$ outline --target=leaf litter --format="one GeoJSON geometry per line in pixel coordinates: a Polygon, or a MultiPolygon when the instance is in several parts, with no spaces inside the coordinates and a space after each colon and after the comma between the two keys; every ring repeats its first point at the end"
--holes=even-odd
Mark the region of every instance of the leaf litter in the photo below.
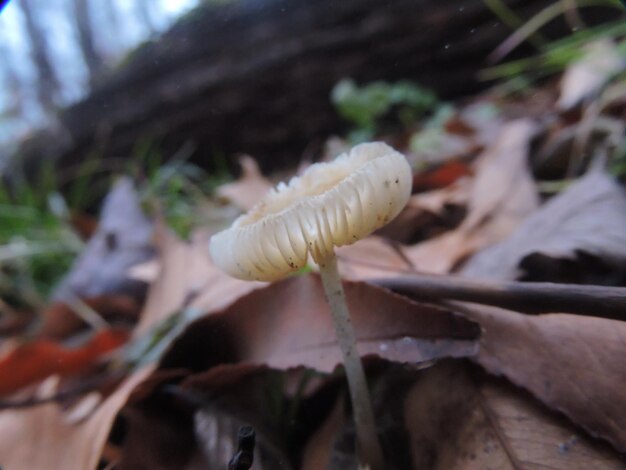
{"type": "Polygon", "coordinates": [[[476,173],[467,203],[468,208],[466,217],[458,228],[433,239],[414,245],[404,251],[417,270],[428,272],[443,273],[451,271],[458,263],[479,249],[500,240],[513,230],[520,221],[537,207],[538,201],[535,185],[529,171],[528,156],[530,141],[535,131],[535,124],[526,118],[505,124],[498,139],[478,158],[476,173]]]}
{"type": "Polygon", "coordinates": [[[623,275],[626,264],[626,194],[622,186],[603,170],[591,170],[588,174],[549,201],[525,220],[510,237],[480,252],[470,259],[461,272],[468,276],[497,279],[560,280],[570,282],[605,283],[623,275]]]}
{"type": "Polygon", "coordinates": [[[552,409],[558,410],[594,435],[607,439],[621,452],[626,451],[626,397],[623,392],[626,382],[626,363],[623,359],[623,348],[626,341],[626,322],[620,321],[563,314],[553,314],[530,316],[491,307],[473,305],[464,309],[465,315],[480,324],[483,330],[479,352],[473,359],[493,374],[506,376],[510,381],[527,389],[552,409]]]}

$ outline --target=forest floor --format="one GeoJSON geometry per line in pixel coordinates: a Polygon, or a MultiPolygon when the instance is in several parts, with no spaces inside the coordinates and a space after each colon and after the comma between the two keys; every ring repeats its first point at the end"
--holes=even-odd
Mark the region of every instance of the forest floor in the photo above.
{"type": "MultiPolygon", "coordinates": [[[[626,435],[626,190],[626,86],[622,39],[594,37],[583,46],[563,41],[541,57],[495,67],[487,73],[499,83],[480,95],[453,103],[440,102],[431,92],[411,83],[338,84],[332,96],[339,113],[355,125],[350,135],[329,137],[319,161],[329,161],[361,141],[384,140],[405,155],[413,170],[413,190],[407,205],[391,223],[359,242],[337,249],[340,270],[370,386],[377,429],[389,468],[490,468],[625,469],[626,435]],[[534,83],[520,80],[517,70],[546,71],[569,47],[581,51],[557,73],[534,83]]],[[[242,176],[230,181],[225,172],[209,174],[187,162],[188,148],[166,159],[147,143],[131,165],[95,186],[67,171],[61,195],[58,174],[0,197],[2,245],[0,250],[0,466],[7,469],[62,468],[66,469],[249,468],[247,458],[254,456],[253,469],[357,468],[355,431],[341,360],[317,267],[313,264],[276,283],[237,280],[220,271],[208,254],[209,238],[253,206],[279,181],[291,178],[291,171],[262,176],[253,157],[241,158],[242,176]],[[98,219],[82,210],[106,192],[98,219]],[[251,426],[257,439],[252,444],[241,436],[251,426]]],[[[77,172],[87,174],[98,165],[89,161],[77,172]]],[[[302,173],[312,162],[303,161],[295,173],[302,173]]]]}

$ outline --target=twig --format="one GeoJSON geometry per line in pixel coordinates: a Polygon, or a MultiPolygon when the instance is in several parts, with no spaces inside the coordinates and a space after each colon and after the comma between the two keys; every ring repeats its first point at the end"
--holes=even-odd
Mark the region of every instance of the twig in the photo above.
{"type": "Polygon", "coordinates": [[[458,300],[500,307],[531,314],[558,312],[600,317],[621,320],[626,320],[626,288],[590,285],[520,282],[503,282],[465,279],[457,276],[407,275],[401,277],[370,280],[371,283],[384,287],[417,300],[458,300]]]}

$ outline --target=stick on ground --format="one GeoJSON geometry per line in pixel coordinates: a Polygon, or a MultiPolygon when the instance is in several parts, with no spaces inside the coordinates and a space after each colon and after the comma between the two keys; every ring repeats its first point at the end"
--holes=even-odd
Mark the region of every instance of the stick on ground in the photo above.
{"type": "Polygon", "coordinates": [[[500,307],[526,313],[536,314],[543,313],[567,313],[600,317],[621,320],[626,320],[626,288],[588,285],[559,284],[555,283],[505,282],[474,280],[453,276],[417,275],[407,275],[402,277],[369,280],[369,282],[407,296],[417,301],[456,300],[500,307]]]}

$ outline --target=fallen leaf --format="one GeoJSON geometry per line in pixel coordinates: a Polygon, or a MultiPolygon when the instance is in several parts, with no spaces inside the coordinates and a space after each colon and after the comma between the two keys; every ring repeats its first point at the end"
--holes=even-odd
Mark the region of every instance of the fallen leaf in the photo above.
{"type": "Polygon", "coordinates": [[[140,298],[145,290],[145,284],[128,278],[127,272],[130,267],[151,258],[154,254],[152,246],[152,224],[142,212],[139,197],[130,178],[124,177],[117,182],[104,201],[97,232],[93,235],[84,250],[54,293],[53,298],[57,301],[70,300],[74,298],[88,298],[111,294],[125,294],[140,298]]]}
{"type": "Polygon", "coordinates": [[[91,416],[98,406],[102,403],[103,397],[101,393],[95,391],[86,394],[78,400],[76,404],[70,408],[65,416],[65,421],[69,424],[76,424],[91,416]]]}
{"type": "Polygon", "coordinates": [[[407,248],[405,253],[417,270],[426,272],[443,273],[449,272],[463,259],[482,247],[487,246],[507,236],[517,224],[538,207],[538,198],[533,180],[529,171],[527,161],[529,142],[535,132],[535,125],[531,120],[521,119],[504,125],[499,138],[479,157],[478,166],[468,202],[468,214],[459,227],[438,237],[407,248]]]}
{"type": "Polygon", "coordinates": [[[404,251],[411,263],[417,271],[422,272],[440,274],[451,272],[461,261],[470,256],[482,247],[486,242],[482,240],[480,236],[457,229],[450,232],[445,233],[437,237],[406,248],[404,251]]]}
{"type": "MultiPolygon", "coordinates": [[[[243,281],[229,276],[222,271],[210,261],[210,265],[213,270],[212,276],[207,284],[189,304],[189,308],[201,314],[205,314],[214,312],[224,308],[242,296],[257,289],[267,286],[267,283],[254,281],[243,281]]],[[[207,246],[205,241],[202,248],[207,246]]],[[[207,259],[210,259],[207,254],[207,259]]]]}
{"type": "MultiPolygon", "coordinates": [[[[431,165],[444,164],[449,161],[469,158],[479,150],[479,149],[470,137],[447,132],[445,128],[435,126],[422,129],[411,136],[409,143],[409,149],[418,162],[431,165]]],[[[422,183],[428,188],[439,187],[442,181],[437,182],[438,177],[433,180],[429,178],[422,179],[418,177],[416,189],[419,190],[422,183]]]]}
{"type": "Polygon", "coordinates": [[[592,434],[610,441],[621,453],[626,451],[626,365],[623,359],[624,344],[626,344],[626,323],[621,321],[567,314],[525,315],[493,307],[473,306],[464,309],[464,314],[481,325],[483,332],[479,341],[481,349],[474,359],[494,375],[504,375],[514,383],[527,389],[548,406],[563,413],[592,434]]]}
{"type": "Polygon", "coordinates": [[[51,403],[24,410],[6,410],[0,413],[0,460],[3,468],[14,470],[26,470],[50,468],[69,470],[89,470],[96,469],[105,443],[108,437],[115,418],[132,390],[139,383],[150,373],[151,369],[145,369],[135,373],[123,382],[114,393],[107,397],[92,415],[77,424],[69,424],[57,404],[51,403]]]}
{"type": "Polygon", "coordinates": [[[465,276],[505,280],[520,278],[524,273],[527,280],[574,281],[587,281],[606,282],[606,271],[623,272],[626,266],[626,196],[622,187],[608,174],[594,170],[557,196],[552,199],[530,216],[505,240],[478,253],[471,258],[461,272],[465,276]],[[594,276],[591,263],[586,263],[584,269],[579,266],[590,257],[610,268],[598,267],[602,271],[599,276],[594,276]]]}
{"type": "Polygon", "coordinates": [[[36,313],[31,310],[20,309],[19,311],[13,308],[0,299],[0,339],[4,341],[0,341],[0,355],[2,351],[1,349],[6,338],[15,337],[25,333],[36,317],[36,313]]]}
{"type": "Polygon", "coordinates": [[[471,168],[465,163],[455,160],[451,160],[437,167],[415,174],[413,178],[413,192],[423,192],[443,188],[452,184],[462,178],[472,174],[471,168]]]}
{"type": "Polygon", "coordinates": [[[412,195],[407,204],[400,214],[387,225],[376,231],[377,235],[405,244],[415,243],[430,238],[457,227],[465,214],[465,208],[469,196],[470,178],[463,178],[444,188],[412,195]]]}
{"type": "Polygon", "coordinates": [[[489,220],[489,230],[499,235],[506,232],[522,218],[537,208],[539,202],[535,185],[528,167],[528,156],[530,141],[536,131],[536,124],[528,119],[521,119],[505,124],[499,138],[479,157],[472,189],[469,199],[468,215],[459,229],[470,231],[489,220]]]}
{"type": "Polygon", "coordinates": [[[70,222],[75,232],[79,235],[81,239],[86,241],[90,239],[94,234],[97,230],[98,226],[98,222],[96,218],[91,215],[87,214],[83,212],[75,211],[70,211],[70,222]]]}
{"type": "Polygon", "coordinates": [[[140,317],[140,321],[135,330],[135,336],[142,334],[182,308],[206,283],[212,273],[201,253],[193,253],[189,245],[179,239],[163,225],[158,225],[155,234],[155,244],[160,265],[158,276],[150,286],[144,307],[140,317]]]}
{"type": "Polygon", "coordinates": [[[601,39],[586,45],[582,56],[567,67],[562,79],[560,95],[557,104],[558,109],[566,110],[576,106],[582,101],[598,92],[614,75],[623,70],[626,64],[614,42],[608,39],[601,39]]]}
{"type": "MultiPolygon", "coordinates": [[[[325,372],[331,372],[342,360],[319,276],[310,274],[293,277],[257,290],[239,299],[221,312],[215,312],[190,324],[185,331],[172,345],[161,361],[161,368],[191,368],[195,370],[205,370],[220,364],[236,362],[262,364],[272,368],[284,369],[302,366],[325,372]]],[[[385,290],[364,283],[345,282],[346,294],[362,355],[375,355],[392,361],[419,362],[447,356],[461,357],[473,354],[477,331],[472,323],[463,321],[448,311],[416,303],[385,290]]]]}
{"type": "Polygon", "coordinates": [[[222,308],[240,296],[267,284],[258,282],[248,282],[235,279],[227,275],[214,265],[208,254],[208,241],[200,236],[192,243],[183,242],[163,226],[157,228],[156,241],[160,267],[156,280],[151,284],[139,324],[135,330],[135,337],[146,333],[156,325],[182,309],[193,309],[202,314],[222,308]]]}
{"type": "Polygon", "coordinates": [[[459,113],[446,123],[446,128],[451,132],[458,132],[460,125],[472,130],[472,138],[476,145],[485,148],[491,146],[500,134],[503,123],[500,110],[491,99],[487,98],[468,104],[461,109],[459,113]]]}
{"type": "Polygon", "coordinates": [[[52,340],[40,339],[30,343],[19,345],[6,354],[0,361],[0,395],[6,395],[42,380],[51,375],[70,376],[83,371],[104,355],[120,347],[128,338],[128,333],[123,330],[104,330],[94,334],[88,342],[80,347],[68,348],[52,340]]]}
{"type": "Polygon", "coordinates": [[[499,379],[489,378],[463,363],[443,362],[421,372],[406,399],[405,421],[410,440],[414,468],[462,470],[475,469],[564,469],[624,469],[623,460],[607,446],[582,435],[568,421],[544,408],[528,395],[499,379]]]}
{"type": "Polygon", "coordinates": [[[471,190],[470,178],[464,178],[458,180],[454,183],[442,189],[412,195],[407,204],[407,206],[421,209],[435,214],[439,214],[443,212],[446,206],[451,205],[463,206],[467,205],[471,190]]]}
{"type": "Polygon", "coordinates": [[[273,186],[262,174],[255,159],[247,155],[243,155],[239,160],[242,170],[242,175],[237,181],[225,184],[217,188],[216,192],[218,196],[228,200],[244,211],[248,211],[261,200],[273,186]]]}
{"type": "Polygon", "coordinates": [[[397,275],[398,272],[404,272],[412,269],[411,263],[403,254],[401,247],[383,238],[376,236],[370,236],[354,244],[336,248],[336,255],[339,261],[339,270],[343,279],[362,280],[372,278],[382,278],[397,275]]]}

